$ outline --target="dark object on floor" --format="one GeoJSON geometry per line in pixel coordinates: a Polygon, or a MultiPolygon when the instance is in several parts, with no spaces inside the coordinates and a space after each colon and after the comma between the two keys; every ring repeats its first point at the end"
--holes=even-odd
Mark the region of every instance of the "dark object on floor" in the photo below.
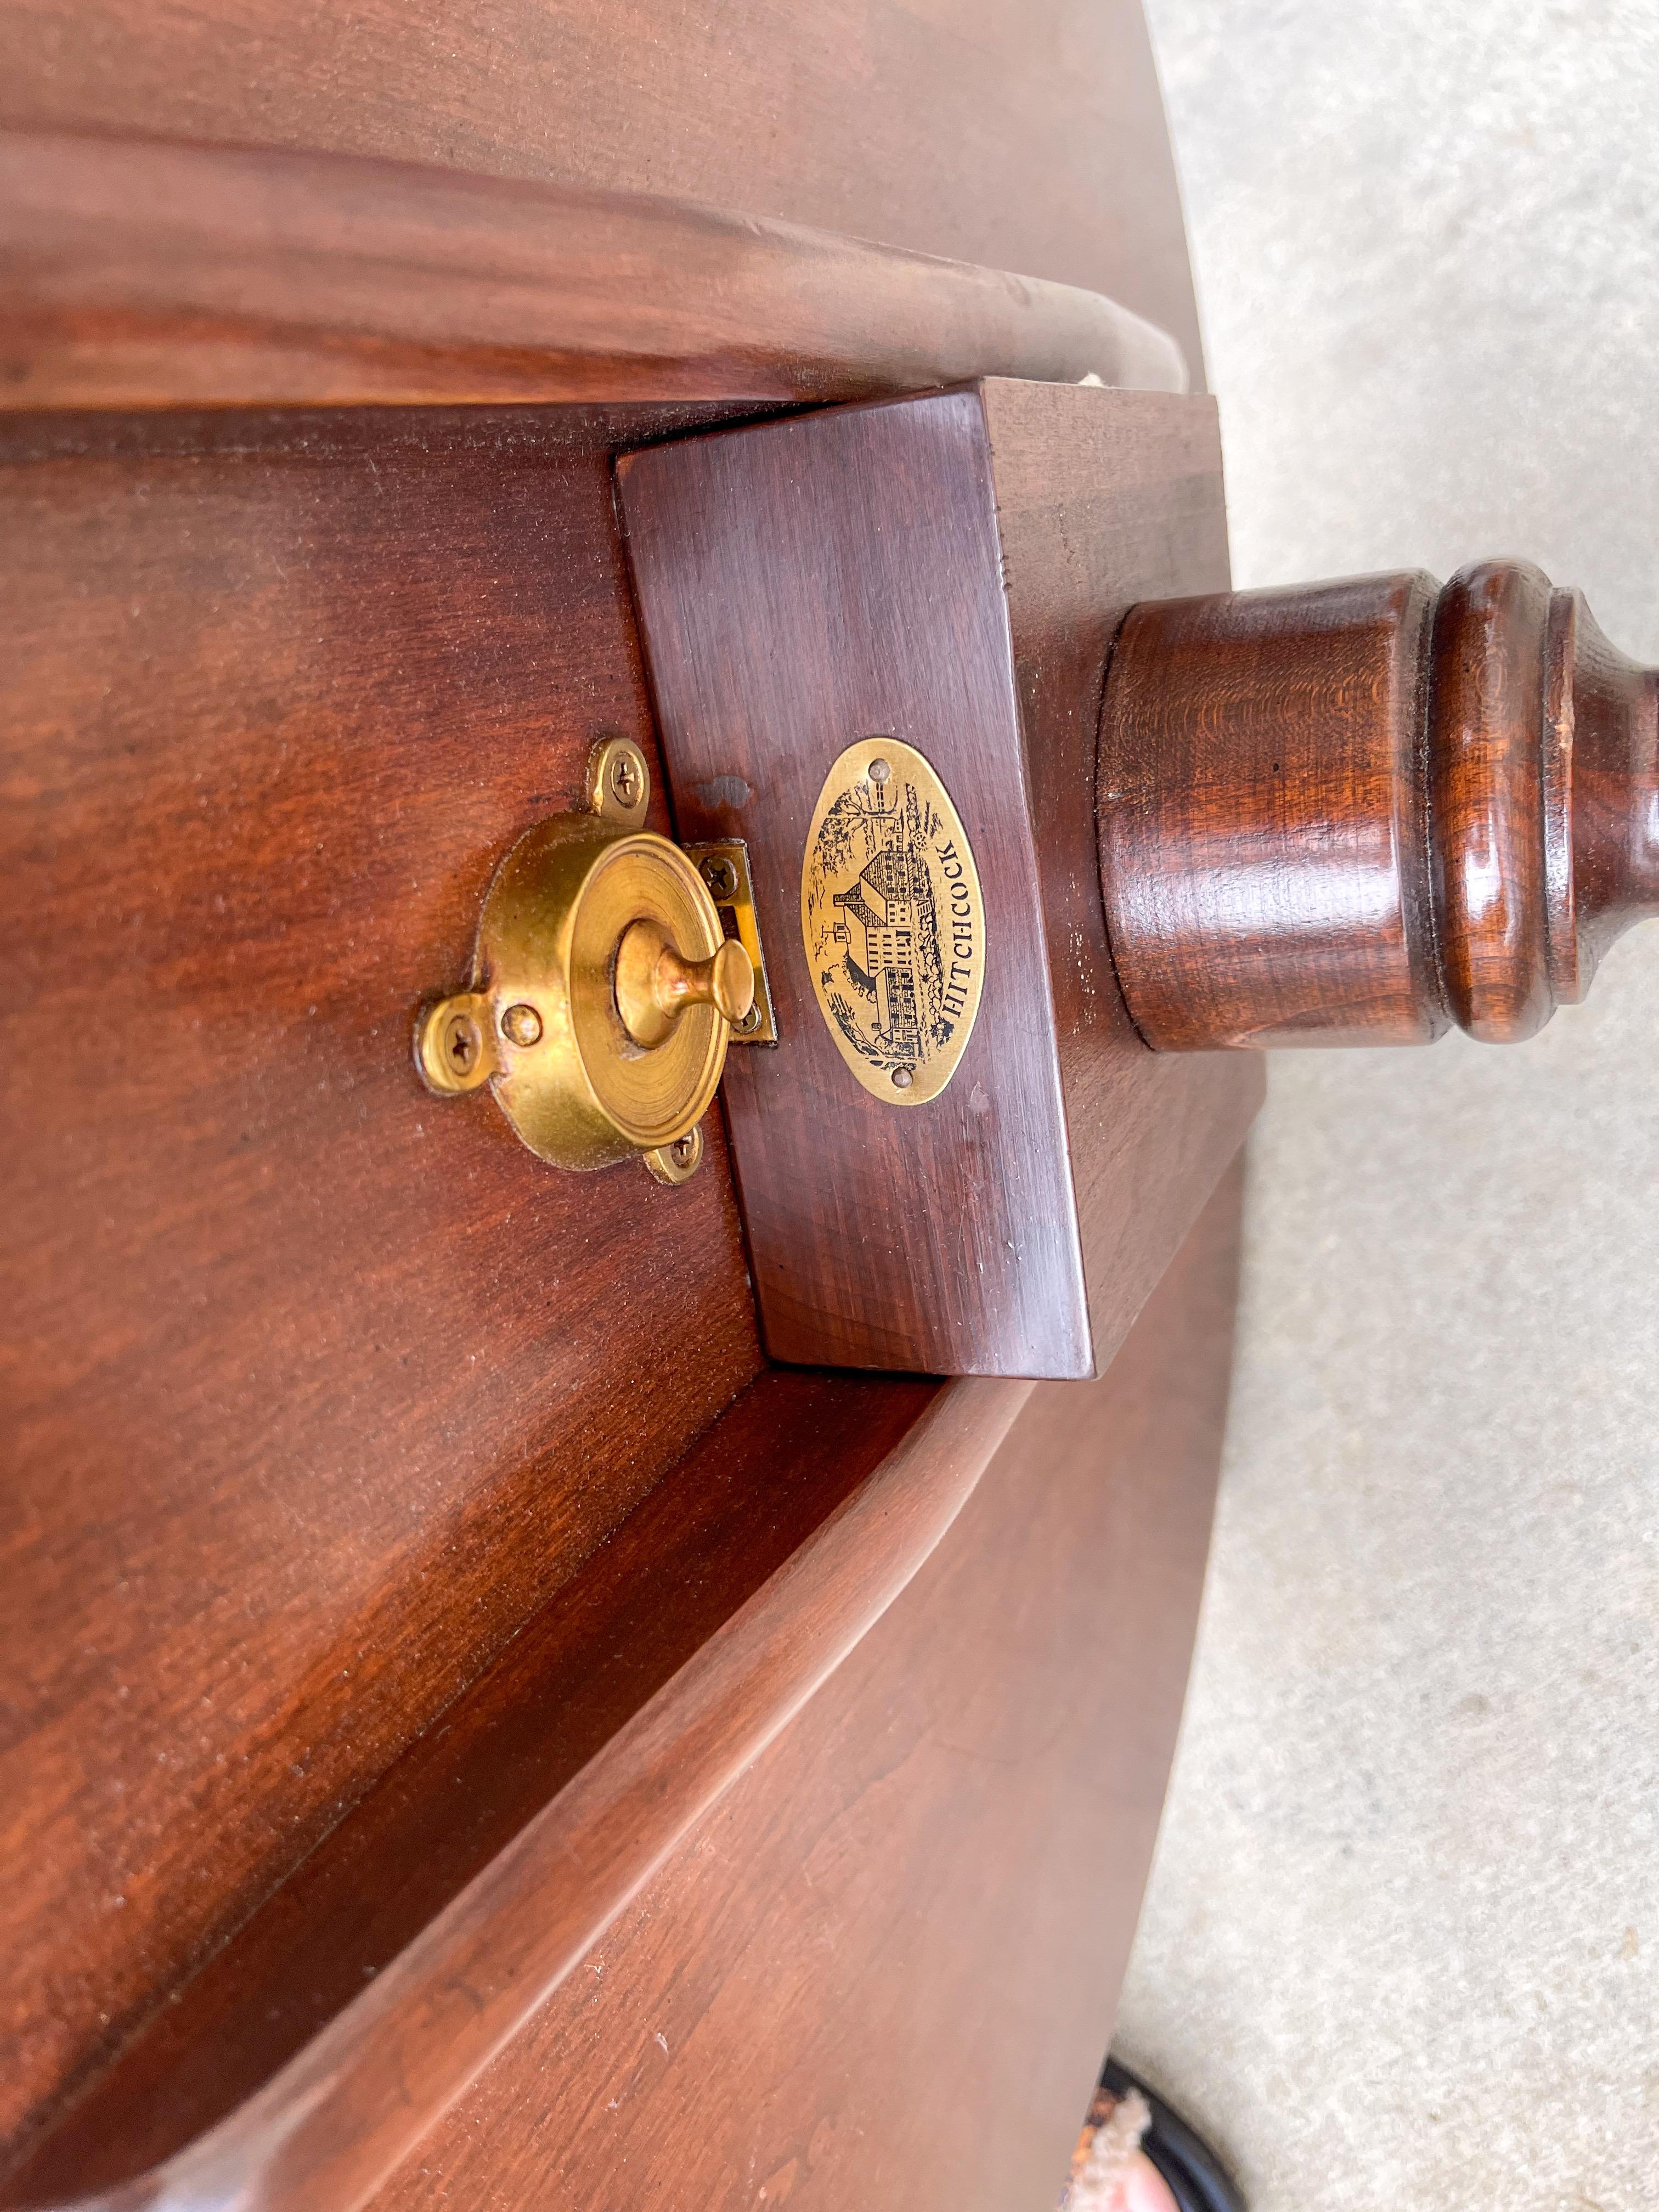
{"type": "Polygon", "coordinates": [[[1168,2185],[1181,2212],[1248,2212],[1244,2197],[1213,2153],[1187,2123],[1139,2077],[1109,2055],[1100,2078],[1099,2088],[1118,2100],[1137,2091],[1152,2112],[1152,2120],[1140,2147],[1168,2185]]]}

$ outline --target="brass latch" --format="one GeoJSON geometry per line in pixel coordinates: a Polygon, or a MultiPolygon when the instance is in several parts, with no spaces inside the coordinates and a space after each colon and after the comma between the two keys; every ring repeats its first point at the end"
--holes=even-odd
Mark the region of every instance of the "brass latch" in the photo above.
{"type": "Polygon", "coordinates": [[[416,1030],[416,1065],[429,1090],[450,1097],[491,1085],[497,1102],[530,1150],[557,1166],[591,1170],[640,1154],[660,1181],[684,1182],[702,1161],[701,1121],[718,1086],[729,1041],[771,1042],[775,1036],[744,847],[727,843],[686,851],[643,828],[649,793],[649,769],[637,744],[618,738],[595,748],[588,778],[589,811],[550,817],[524,834],[501,864],[484,897],[470,989],[424,1007],[416,1030]]]}

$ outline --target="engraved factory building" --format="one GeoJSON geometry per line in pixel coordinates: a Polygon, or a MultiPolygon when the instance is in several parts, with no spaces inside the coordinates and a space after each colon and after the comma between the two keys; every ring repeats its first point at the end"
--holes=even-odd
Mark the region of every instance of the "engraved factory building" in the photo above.
{"type": "Polygon", "coordinates": [[[890,848],[875,856],[850,890],[835,895],[835,904],[845,913],[849,929],[849,957],[873,985],[877,996],[878,1025],[886,1048],[896,1057],[915,1062],[921,1056],[917,986],[918,924],[916,890],[914,872],[919,865],[909,854],[890,848]]]}

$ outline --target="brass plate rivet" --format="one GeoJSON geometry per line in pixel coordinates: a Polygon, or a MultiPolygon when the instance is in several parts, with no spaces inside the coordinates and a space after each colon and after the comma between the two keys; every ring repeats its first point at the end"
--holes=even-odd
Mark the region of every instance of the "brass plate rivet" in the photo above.
{"type": "Polygon", "coordinates": [[[696,1174],[703,1159],[704,1146],[701,1127],[696,1127],[670,1144],[645,1153],[646,1166],[657,1182],[672,1187],[684,1184],[696,1174]]]}
{"type": "Polygon", "coordinates": [[[696,1126],[713,1098],[732,1036],[769,1042],[776,1034],[764,977],[746,853],[740,842],[684,850],[642,828],[652,787],[649,763],[637,743],[617,736],[594,746],[587,768],[588,813],[548,817],[525,832],[498,866],[485,897],[473,955],[473,988],[423,1007],[414,1036],[416,1071],[430,1091],[451,1096],[492,1085],[495,1103],[538,1157],[573,1170],[599,1169],[632,1152],[647,1157],[658,1180],[678,1185],[696,1171],[704,1152],[696,1126]]]}
{"type": "Polygon", "coordinates": [[[628,1155],[671,1145],[704,1114],[720,1079],[732,1024],[749,1011],[754,970],[744,944],[726,938],[695,860],[665,839],[586,815],[550,817],[523,835],[498,867],[485,899],[474,955],[475,988],[426,1009],[416,1028],[416,1068],[430,1089],[448,1096],[493,1085],[495,1100],[532,1152],[568,1169],[597,1169],[628,1155]]]}

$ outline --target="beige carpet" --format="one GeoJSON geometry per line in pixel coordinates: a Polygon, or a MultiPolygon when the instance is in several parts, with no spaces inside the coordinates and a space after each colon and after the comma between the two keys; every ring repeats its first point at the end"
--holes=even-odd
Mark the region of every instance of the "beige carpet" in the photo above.
{"type": "MultiPolygon", "coordinates": [[[[1248,1268],[1223,1504],[1188,1719],[1119,2032],[1122,2053],[1226,2143],[1258,2212],[1637,2212],[1659,2206],[1659,924],[1614,953],[1589,1002],[1513,1050],[1449,1040],[1423,1054],[1278,1055],[1253,1157],[1248,1268]]],[[[1632,5],[1257,4],[1152,0],[1229,456],[1234,544],[1242,583],[1522,552],[1583,587],[1615,641],[1659,659],[1659,15],[1632,5]]]]}

